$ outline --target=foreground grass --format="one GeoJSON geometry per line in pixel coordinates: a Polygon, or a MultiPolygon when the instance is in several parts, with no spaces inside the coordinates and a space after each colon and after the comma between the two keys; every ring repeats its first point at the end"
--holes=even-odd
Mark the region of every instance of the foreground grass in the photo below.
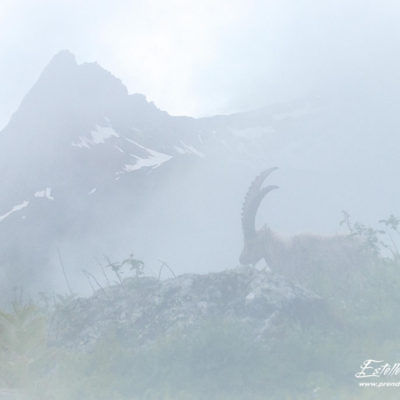
{"type": "Polygon", "coordinates": [[[145,348],[137,346],[134,338],[121,340],[113,331],[89,353],[70,350],[50,348],[46,344],[48,313],[35,304],[14,304],[12,310],[0,312],[0,387],[18,389],[44,400],[81,400],[172,399],[176,400],[219,399],[241,400],[250,399],[344,399],[400,399],[400,388],[359,388],[354,375],[365,358],[373,358],[395,363],[400,360],[400,266],[397,260],[382,260],[372,265],[349,272],[346,277],[313,274],[307,284],[327,300],[330,318],[311,325],[302,325],[292,320],[281,321],[263,343],[257,341],[247,324],[230,321],[209,321],[184,333],[180,332],[160,340],[145,348]]]}

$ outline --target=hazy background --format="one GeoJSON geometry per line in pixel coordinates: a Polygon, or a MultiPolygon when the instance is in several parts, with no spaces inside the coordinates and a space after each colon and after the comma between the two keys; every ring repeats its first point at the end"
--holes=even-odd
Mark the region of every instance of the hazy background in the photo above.
{"type": "Polygon", "coordinates": [[[241,250],[240,209],[249,183],[262,170],[277,164],[281,169],[271,179],[282,188],[262,204],[258,215],[259,225],[266,222],[277,232],[288,234],[303,232],[338,233],[342,209],[366,224],[374,224],[391,213],[399,215],[400,187],[396,184],[400,168],[398,153],[400,147],[398,98],[400,77],[399,36],[400,5],[393,1],[340,1],[325,2],[301,0],[265,1],[95,1],[5,0],[0,5],[0,179],[0,218],[30,199],[29,207],[2,222],[0,242],[6,249],[3,262],[15,276],[15,264],[38,268],[46,264],[59,266],[56,246],[61,248],[66,264],[81,268],[106,254],[114,260],[123,259],[132,249],[145,260],[163,258],[172,263],[178,272],[206,272],[235,266],[241,250]],[[127,162],[143,157],[143,148],[132,148],[126,137],[173,158],[161,168],[145,170],[126,179],[115,178],[127,162]],[[74,146],[83,137],[87,139],[96,125],[116,129],[107,142],[87,150],[74,146]],[[171,115],[202,116],[261,109],[246,114],[198,120],[169,117],[138,96],[128,97],[128,93],[141,93],[171,115]],[[1,131],[26,94],[25,102],[7,128],[1,131]],[[55,201],[35,195],[51,188],[55,201]],[[144,192],[142,203],[131,201],[131,196],[144,192]],[[29,250],[47,258],[33,262],[29,250]],[[26,256],[26,243],[32,243],[26,256]]]}
{"type": "MultiPolygon", "coordinates": [[[[0,398],[4,386],[40,389],[40,398],[78,398],[120,399],[125,398],[181,398],[196,393],[191,399],[218,398],[239,399],[241,390],[247,390],[243,398],[298,399],[359,399],[355,375],[363,361],[371,357],[397,366],[400,334],[400,253],[398,220],[392,218],[394,229],[373,244],[390,256],[383,261],[336,235],[348,231],[340,223],[342,209],[367,226],[386,228],[377,222],[393,213],[400,217],[399,153],[400,1],[336,0],[113,0],[0,0],[0,309],[23,296],[51,300],[53,292],[61,294],[95,295],[84,300],[55,297],[59,318],[46,314],[54,329],[39,321],[33,307],[0,319],[0,398]],[[240,212],[250,183],[263,169],[280,166],[266,181],[281,186],[261,202],[256,227],[267,224],[278,237],[264,248],[271,248],[271,276],[255,269],[236,269],[243,246],[240,212]],[[149,279],[125,281],[119,285],[109,262],[121,263],[129,257],[144,260],[146,276],[160,277],[164,282],[149,279]],[[94,339],[99,345],[95,351],[79,352],[94,339]],[[207,274],[167,280],[174,274],[207,274]],[[159,269],[163,259],[172,269],[159,269]],[[51,343],[54,338],[62,347],[61,352],[51,343]],[[284,239],[305,232],[313,235],[284,239]]],[[[123,277],[135,275],[125,262],[123,277]]]]}
{"type": "Polygon", "coordinates": [[[396,101],[399,76],[399,24],[400,4],[395,1],[339,0],[324,2],[313,0],[246,1],[240,0],[201,1],[171,0],[144,1],[64,0],[1,0],[0,8],[0,128],[5,125],[24,95],[33,84],[50,58],[61,49],[67,48],[75,53],[79,61],[95,61],[121,78],[131,92],[143,93],[160,107],[171,113],[198,116],[237,111],[314,94],[357,93],[360,100],[366,97],[383,97],[390,102],[396,101]]]}

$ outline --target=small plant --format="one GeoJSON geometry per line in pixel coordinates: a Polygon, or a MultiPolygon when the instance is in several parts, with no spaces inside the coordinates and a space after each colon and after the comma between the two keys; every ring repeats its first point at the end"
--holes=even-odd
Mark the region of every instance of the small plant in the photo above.
{"type": "Polygon", "coordinates": [[[111,269],[116,276],[118,280],[121,285],[123,284],[122,281],[122,264],[117,262],[111,262],[109,258],[107,256],[106,259],[108,263],[106,266],[107,269],[107,267],[111,269]]]}
{"type": "Polygon", "coordinates": [[[396,242],[400,237],[400,233],[399,229],[400,225],[400,219],[391,214],[387,219],[383,219],[378,222],[382,224],[386,227],[384,231],[387,236],[389,240],[390,244],[383,243],[384,247],[390,251],[394,259],[397,260],[400,258],[399,246],[396,242]]]}
{"type": "Polygon", "coordinates": [[[131,268],[129,269],[134,272],[135,276],[135,277],[139,277],[143,275],[144,273],[144,262],[141,260],[134,258],[134,254],[130,254],[130,256],[126,259],[122,261],[121,266],[127,265],[131,268]]]}
{"type": "Polygon", "coordinates": [[[391,214],[387,219],[382,219],[377,222],[383,226],[383,228],[376,228],[357,222],[353,222],[349,213],[342,210],[343,218],[340,222],[340,225],[345,225],[347,228],[351,236],[356,236],[363,240],[368,248],[378,255],[383,255],[388,252],[391,256],[392,260],[396,261],[400,259],[399,245],[400,235],[400,219],[391,214]]]}
{"type": "Polygon", "coordinates": [[[108,263],[106,266],[112,270],[116,276],[120,284],[123,286],[123,281],[122,276],[124,273],[124,266],[129,266],[129,270],[133,272],[136,278],[143,276],[144,272],[144,262],[141,260],[135,258],[133,254],[130,254],[129,257],[121,262],[111,262],[107,256],[106,259],[108,263]]]}
{"type": "Polygon", "coordinates": [[[160,260],[159,259],[160,265],[161,263],[159,270],[158,276],[158,280],[162,279],[161,278],[161,275],[164,268],[167,268],[175,279],[176,275],[173,270],[166,261],[160,260]]]}

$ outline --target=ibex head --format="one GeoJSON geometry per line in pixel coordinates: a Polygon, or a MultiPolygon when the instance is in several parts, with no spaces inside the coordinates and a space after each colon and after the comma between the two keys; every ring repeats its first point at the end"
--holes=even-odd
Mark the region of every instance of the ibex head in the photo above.
{"type": "Polygon", "coordinates": [[[265,179],[278,168],[274,167],[264,171],[252,182],[245,198],[242,210],[242,226],[244,241],[244,247],[239,260],[241,264],[250,264],[255,265],[260,259],[265,258],[266,250],[266,240],[270,233],[272,234],[268,228],[264,226],[262,229],[256,231],[255,222],[257,211],[261,202],[266,195],[271,191],[278,188],[278,186],[272,185],[261,187],[265,179]]]}

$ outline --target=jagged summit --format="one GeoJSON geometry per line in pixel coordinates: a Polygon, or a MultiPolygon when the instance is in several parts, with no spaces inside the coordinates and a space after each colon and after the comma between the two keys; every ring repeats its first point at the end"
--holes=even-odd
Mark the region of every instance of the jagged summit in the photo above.
{"type": "Polygon", "coordinates": [[[46,68],[47,69],[54,68],[58,68],[61,66],[71,66],[75,67],[78,65],[76,59],[75,55],[69,50],[68,49],[64,49],[55,54],[48,64],[46,68]]]}
{"type": "Polygon", "coordinates": [[[77,64],[75,57],[71,52],[65,50],[55,55],[43,71],[38,80],[22,101],[21,105],[14,115],[10,124],[37,125],[45,117],[46,123],[50,122],[62,125],[68,120],[78,118],[83,115],[88,118],[104,116],[110,113],[109,109],[123,106],[123,102],[127,101],[128,91],[121,81],[96,63],[89,63],[77,64]]]}

